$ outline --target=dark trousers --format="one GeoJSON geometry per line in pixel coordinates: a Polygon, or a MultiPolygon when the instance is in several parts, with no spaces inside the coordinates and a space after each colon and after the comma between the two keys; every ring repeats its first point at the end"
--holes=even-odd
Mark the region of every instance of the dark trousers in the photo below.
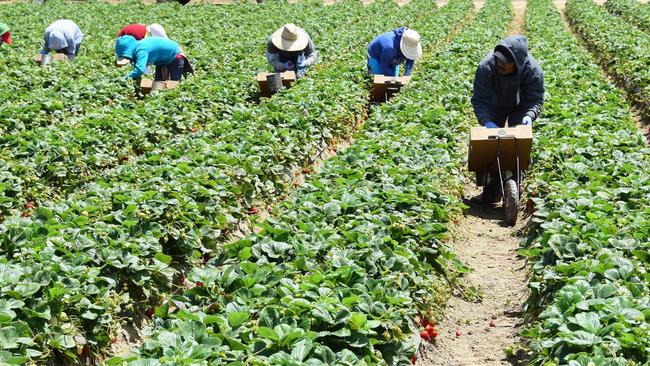
{"type": "Polygon", "coordinates": [[[518,107],[514,109],[508,110],[495,107],[491,107],[490,110],[494,123],[501,127],[505,127],[506,120],[509,127],[513,127],[522,123],[522,120],[528,110],[522,107],[518,107]]]}
{"type": "Polygon", "coordinates": [[[169,80],[180,81],[183,71],[185,67],[185,58],[177,58],[169,64],[164,66],[156,66],[155,77],[155,81],[160,81],[169,80]]]}

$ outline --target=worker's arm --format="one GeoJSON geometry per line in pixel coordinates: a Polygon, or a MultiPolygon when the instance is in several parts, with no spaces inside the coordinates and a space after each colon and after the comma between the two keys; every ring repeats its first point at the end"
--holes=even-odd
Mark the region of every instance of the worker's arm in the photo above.
{"type": "Polygon", "coordinates": [[[310,39],[306,48],[304,52],[304,56],[306,58],[304,59],[302,67],[310,67],[316,62],[317,56],[317,52],[314,46],[312,41],[310,39]]]}
{"type": "Polygon", "coordinates": [[[279,50],[273,46],[270,40],[267,45],[266,52],[266,57],[269,64],[273,67],[275,71],[285,71],[285,64],[280,61],[280,57],[279,50]]]}
{"type": "Polygon", "coordinates": [[[135,57],[135,64],[134,69],[128,76],[135,79],[139,78],[146,72],[148,57],[148,52],[141,49],[136,52],[135,57]]]}
{"type": "Polygon", "coordinates": [[[534,121],[539,117],[544,100],[544,74],[540,67],[537,64],[537,67],[533,67],[530,71],[526,73],[524,80],[522,82],[521,92],[525,110],[526,110],[525,115],[530,117],[534,121]]]}
{"type": "Polygon", "coordinates": [[[414,60],[407,59],[405,66],[405,76],[410,76],[410,74],[415,62],[414,60]]]}
{"type": "Polygon", "coordinates": [[[395,76],[395,68],[391,66],[391,62],[395,59],[395,52],[390,48],[386,48],[382,50],[380,57],[379,65],[382,75],[389,76],[395,76]]]}
{"type": "Polygon", "coordinates": [[[46,32],[44,34],[44,45],[42,51],[41,49],[41,54],[44,55],[49,53],[50,51],[50,49],[48,45],[49,34],[50,33],[46,32]]]}
{"type": "Polygon", "coordinates": [[[492,100],[493,89],[490,77],[491,73],[489,64],[485,65],[482,62],[478,67],[475,76],[473,90],[473,94],[471,101],[475,115],[480,125],[485,125],[486,122],[493,121],[493,117],[490,112],[490,104],[492,100]]]}

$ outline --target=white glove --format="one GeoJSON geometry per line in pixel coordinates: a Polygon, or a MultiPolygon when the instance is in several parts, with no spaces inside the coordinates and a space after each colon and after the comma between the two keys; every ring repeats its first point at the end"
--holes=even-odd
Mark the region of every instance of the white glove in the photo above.
{"type": "Polygon", "coordinates": [[[532,123],[532,118],[529,116],[527,115],[523,117],[522,122],[523,125],[531,125],[532,123]]]}

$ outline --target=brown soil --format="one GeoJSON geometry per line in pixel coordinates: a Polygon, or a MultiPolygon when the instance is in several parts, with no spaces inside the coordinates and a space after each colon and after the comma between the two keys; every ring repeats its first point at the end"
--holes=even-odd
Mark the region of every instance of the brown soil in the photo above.
{"type": "Polygon", "coordinates": [[[524,32],[525,18],[526,0],[513,0],[512,2],[514,14],[514,17],[509,29],[509,34],[521,34],[524,32]]]}
{"type": "Polygon", "coordinates": [[[448,0],[437,0],[436,2],[438,7],[442,7],[446,5],[448,2],[448,0]]]}

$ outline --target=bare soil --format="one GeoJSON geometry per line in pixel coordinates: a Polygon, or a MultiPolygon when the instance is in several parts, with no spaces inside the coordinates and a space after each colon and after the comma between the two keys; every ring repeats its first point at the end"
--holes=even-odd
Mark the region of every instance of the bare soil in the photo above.
{"type": "Polygon", "coordinates": [[[513,20],[510,26],[509,33],[510,35],[515,34],[522,34],[524,31],[525,22],[525,18],[526,0],[513,0],[512,2],[514,14],[513,20]]]}

